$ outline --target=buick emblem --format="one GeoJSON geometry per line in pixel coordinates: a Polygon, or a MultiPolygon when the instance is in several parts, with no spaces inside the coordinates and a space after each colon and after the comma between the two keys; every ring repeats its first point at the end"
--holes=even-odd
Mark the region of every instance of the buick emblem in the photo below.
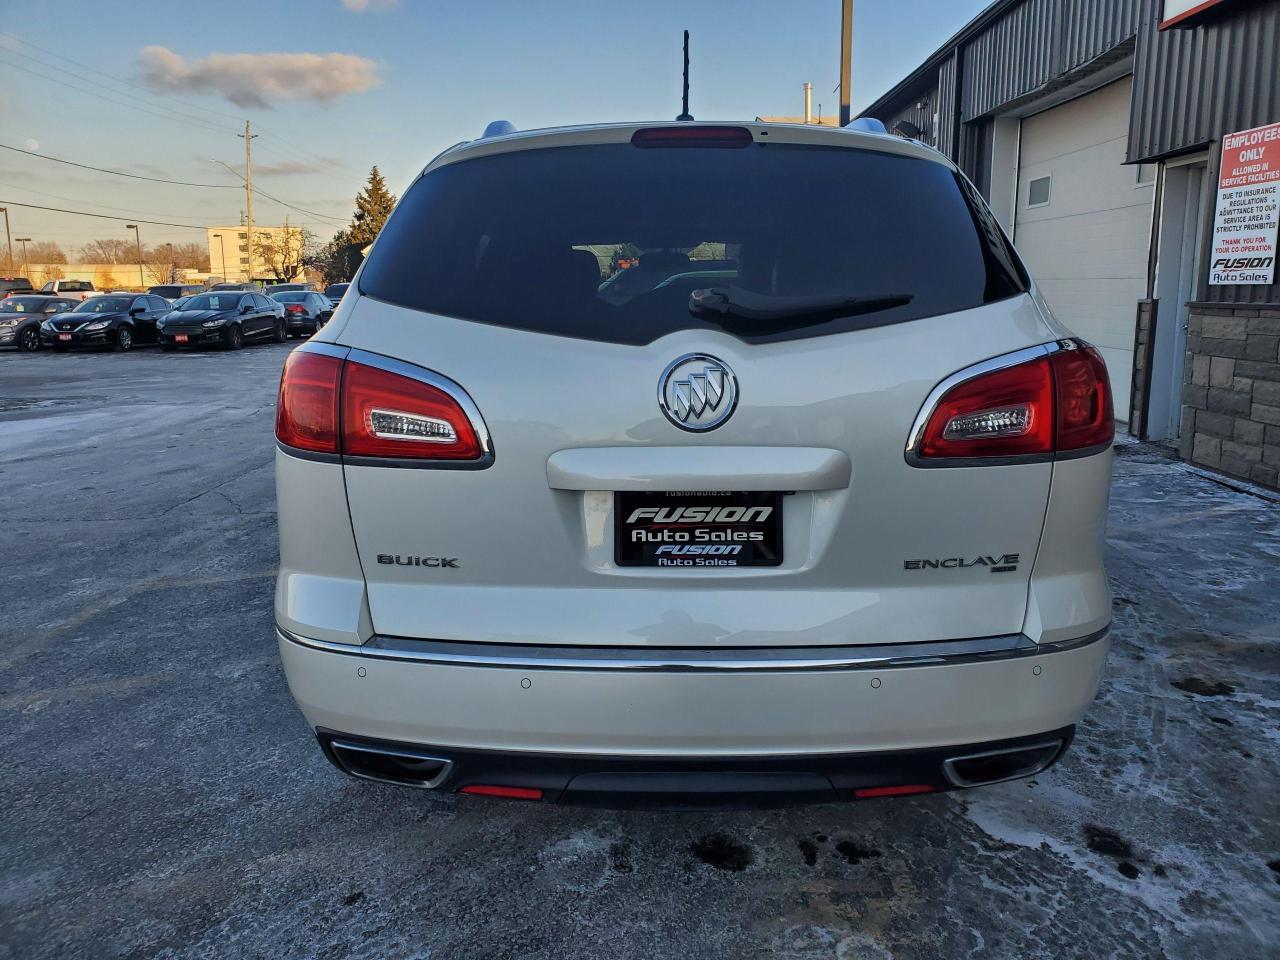
{"type": "Polygon", "coordinates": [[[676,426],[685,430],[699,432],[714,429],[730,418],[737,405],[738,391],[736,378],[731,369],[721,360],[705,354],[689,354],[678,358],[666,367],[659,380],[658,393],[659,405],[667,418],[676,426]]]}

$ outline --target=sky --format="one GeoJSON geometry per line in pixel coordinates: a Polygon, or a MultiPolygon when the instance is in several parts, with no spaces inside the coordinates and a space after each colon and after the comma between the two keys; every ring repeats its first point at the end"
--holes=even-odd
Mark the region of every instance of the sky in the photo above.
{"type": "MultiPolygon", "coordinates": [[[[254,128],[255,223],[305,225],[324,240],[351,217],[352,199],[375,163],[398,195],[437,152],[461,140],[474,139],[491,119],[508,119],[521,129],[579,123],[675,118],[680,108],[681,30],[691,31],[691,112],[699,121],[802,114],[804,81],[825,116],[838,111],[840,1],[836,0],[656,0],[614,5],[576,0],[457,2],[453,0],[224,0],[218,3],[135,0],[118,7],[80,0],[0,0],[0,144],[40,154],[39,158],[0,148],[0,206],[9,206],[13,235],[58,242],[69,252],[92,238],[128,236],[123,222],[16,207],[23,203],[198,226],[240,223],[245,193],[235,176],[211,158],[244,172],[243,121],[254,128]],[[182,186],[127,179],[52,162],[43,156],[201,186],[182,186]]],[[[984,0],[856,0],[854,26],[852,99],[855,112],[897,82],[985,6],[984,0]]],[[[204,241],[204,230],[142,224],[143,243],[204,241]]]]}

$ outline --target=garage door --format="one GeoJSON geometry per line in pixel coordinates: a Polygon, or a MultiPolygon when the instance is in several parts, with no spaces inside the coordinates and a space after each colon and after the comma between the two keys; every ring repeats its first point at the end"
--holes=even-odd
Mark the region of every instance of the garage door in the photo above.
{"type": "Polygon", "coordinates": [[[1125,420],[1128,414],[1136,301],[1145,296],[1152,185],[1134,166],[1124,166],[1132,79],[1128,78],[1022,121],[1019,160],[1019,182],[1015,242],[1057,318],[1082,337],[1098,346],[1106,360],[1115,393],[1116,416],[1125,420]]]}

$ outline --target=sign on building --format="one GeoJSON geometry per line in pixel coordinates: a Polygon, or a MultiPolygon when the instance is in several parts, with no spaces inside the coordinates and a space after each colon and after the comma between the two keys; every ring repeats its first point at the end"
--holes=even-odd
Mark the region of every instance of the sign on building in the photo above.
{"type": "Polygon", "coordinates": [[[1270,284],[1274,282],[1277,251],[1277,229],[1280,224],[1280,122],[1226,135],[1222,139],[1221,168],[1212,240],[1209,285],[1270,284]]]}
{"type": "Polygon", "coordinates": [[[1161,15],[1159,26],[1161,30],[1188,22],[1187,25],[1201,14],[1221,4],[1225,0],[1162,0],[1161,15]]]}

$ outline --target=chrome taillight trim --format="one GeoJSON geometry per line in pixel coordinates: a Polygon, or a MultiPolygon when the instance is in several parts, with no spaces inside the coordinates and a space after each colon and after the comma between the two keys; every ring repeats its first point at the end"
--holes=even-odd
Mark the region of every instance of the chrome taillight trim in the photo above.
{"type": "Polygon", "coordinates": [[[346,465],[417,469],[458,470],[476,470],[488,468],[494,461],[494,451],[490,433],[477,405],[461,385],[437,372],[380,354],[321,341],[309,341],[296,349],[303,352],[314,353],[359,363],[426,384],[446,394],[457,403],[467,417],[481,447],[482,456],[469,460],[457,460],[405,458],[392,458],[313,453],[288,446],[277,441],[278,448],[286,454],[304,459],[342,463],[346,465]]]}
{"type": "Polygon", "coordinates": [[[977,457],[923,458],[918,453],[928,423],[943,397],[954,388],[981,376],[1064,351],[1080,349],[1084,344],[1076,338],[1066,338],[1022,349],[984,360],[951,374],[934,386],[925,399],[910,429],[904,453],[906,461],[914,467],[937,468],[1050,462],[1056,458],[1054,452],[998,457],[977,457]]]}

